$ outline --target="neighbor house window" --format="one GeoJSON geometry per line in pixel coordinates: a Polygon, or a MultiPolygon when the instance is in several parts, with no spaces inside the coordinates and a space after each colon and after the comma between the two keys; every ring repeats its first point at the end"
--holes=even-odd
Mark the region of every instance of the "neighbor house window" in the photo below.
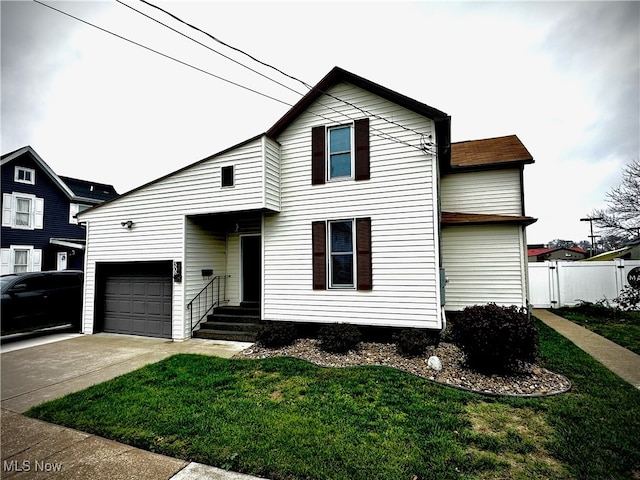
{"type": "Polygon", "coordinates": [[[370,179],[370,161],[369,118],[356,119],[353,124],[334,126],[321,126],[313,127],[311,132],[312,150],[311,167],[312,165],[311,182],[314,186],[324,184],[326,180],[353,179],[357,181],[370,179]]]}
{"type": "Polygon", "coordinates": [[[312,246],[313,290],[323,290],[327,288],[352,288],[360,290],[372,290],[371,217],[358,218],[346,220],[312,221],[312,246]]]}
{"type": "Polygon", "coordinates": [[[30,184],[35,184],[35,170],[23,167],[17,166],[16,165],[14,173],[14,179],[16,182],[30,184]]]}
{"type": "Polygon", "coordinates": [[[26,249],[14,249],[14,273],[20,273],[27,272],[29,268],[29,255],[30,251],[26,249]]]}
{"type": "Polygon", "coordinates": [[[13,192],[15,193],[3,193],[2,198],[2,226],[20,229],[42,229],[44,220],[44,199],[28,194],[13,192]]]}
{"type": "Polygon", "coordinates": [[[230,187],[234,185],[234,166],[225,166],[221,168],[221,187],[230,187]]]}
{"type": "Polygon", "coordinates": [[[352,174],[352,129],[349,124],[348,126],[333,127],[328,129],[328,170],[330,179],[347,178],[351,178],[352,174]]]}
{"type": "Polygon", "coordinates": [[[78,220],[76,217],[77,214],[91,207],[91,205],[80,204],[76,203],[72,203],[70,204],[69,213],[69,223],[72,224],[78,224],[78,220]]]}
{"type": "Polygon", "coordinates": [[[30,198],[26,198],[16,197],[15,225],[16,227],[20,227],[31,228],[32,208],[32,201],[30,198]]]}

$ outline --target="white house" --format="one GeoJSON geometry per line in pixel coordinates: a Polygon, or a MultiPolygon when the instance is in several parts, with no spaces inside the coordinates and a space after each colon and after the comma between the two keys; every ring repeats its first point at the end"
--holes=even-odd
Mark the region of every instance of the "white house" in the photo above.
{"type": "Polygon", "coordinates": [[[87,230],[84,307],[84,333],[103,331],[186,339],[210,307],[247,305],[258,308],[261,320],[317,323],[346,322],[361,325],[441,329],[445,321],[444,307],[455,310],[477,303],[527,304],[525,226],[535,220],[524,215],[522,167],[533,160],[516,136],[450,144],[450,117],[443,112],[336,67],[268,131],[78,215],[87,230]]]}

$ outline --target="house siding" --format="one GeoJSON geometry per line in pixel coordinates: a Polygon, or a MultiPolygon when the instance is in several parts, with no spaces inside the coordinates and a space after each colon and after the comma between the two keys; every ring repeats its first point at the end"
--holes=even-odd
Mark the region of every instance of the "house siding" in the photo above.
{"type": "Polygon", "coordinates": [[[446,310],[460,310],[468,306],[493,302],[498,304],[525,306],[527,302],[526,254],[523,228],[516,225],[505,226],[497,225],[477,226],[447,226],[442,229],[442,260],[448,282],[446,286],[446,310]]]}
{"type": "Polygon", "coordinates": [[[469,172],[450,174],[441,179],[441,210],[447,212],[478,213],[482,214],[523,215],[522,197],[521,174],[519,167],[511,169],[469,172]]]}
{"type": "MultiPolygon", "coordinates": [[[[72,202],[60,188],[40,167],[38,163],[31,158],[29,154],[24,154],[13,160],[8,162],[2,166],[1,177],[2,193],[11,195],[12,193],[32,195],[43,200],[43,209],[42,228],[30,229],[21,229],[1,226],[1,249],[8,249],[13,245],[30,246],[36,249],[42,250],[41,270],[55,270],[57,266],[57,252],[68,250],[63,247],[50,244],[50,238],[69,238],[81,240],[85,239],[85,230],[77,225],[69,223],[69,209],[72,202]],[[13,179],[15,166],[19,166],[35,170],[35,185],[17,182],[13,179]]],[[[69,255],[67,269],[83,269],[83,259],[82,252],[78,251],[76,255],[69,255]]],[[[4,194],[2,200],[4,208],[4,194]]],[[[1,273],[13,273],[2,271],[1,273]]]]}
{"type": "MultiPolygon", "coordinates": [[[[361,111],[325,96],[313,104],[278,136],[281,155],[281,192],[282,212],[276,215],[267,213],[264,219],[264,296],[263,315],[266,320],[337,322],[386,326],[413,326],[440,329],[438,270],[437,212],[433,200],[436,196],[435,157],[409,145],[420,145],[420,137],[414,133],[370,115],[370,180],[357,181],[353,180],[329,181],[322,185],[311,185],[311,128],[317,125],[342,123],[367,115],[361,111]],[[312,222],[370,217],[373,288],[367,291],[347,290],[313,290],[312,269],[312,222]],[[394,142],[380,136],[390,135],[408,144],[394,142]]],[[[424,133],[435,133],[432,121],[349,84],[343,83],[331,88],[330,93],[375,114],[424,133]]]]}
{"type": "MultiPolygon", "coordinates": [[[[195,234],[195,226],[185,221],[185,217],[191,215],[244,211],[264,208],[263,153],[263,143],[260,137],[224,153],[193,165],[119,198],[100,208],[83,212],[79,217],[81,222],[86,222],[88,226],[85,274],[89,279],[88,287],[95,281],[96,262],[125,262],[165,260],[180,261],[199,272],[198,262],[210,260],[208,252],[203,260],[187,260],[185,253],[194,248],[202,248],[196,244],[201,235],[195,234]],[[221,166],[234,165],[234,187],[221,187],[221,166]],[[131,229],[122,227],[120,223],[130,220],[134,223],[131,229]],[[193,240],[195,244],[186,245],[186,238],[193,240]],[[191,232],[192,236],[186,237],[187,231],[191,232]]],[[[185,281],[174,283],[173,294],[173,339],[182,339],[189,335],[186,318],[185,281]]],[[[84,328],[87,333],[92,333],[95,313],[95,288],[88,288],[85,292],[84,328]]],[[[184,277],[193,281],[193,271],[184,271],[184,277]]]]}

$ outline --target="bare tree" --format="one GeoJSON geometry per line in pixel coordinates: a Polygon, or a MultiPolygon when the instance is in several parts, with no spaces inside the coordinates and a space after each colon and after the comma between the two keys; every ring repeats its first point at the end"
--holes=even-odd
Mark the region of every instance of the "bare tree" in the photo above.
{"type": "Polygon", "coordinates": [[[603,229],[608,236],[621,237],[627,241],[640,235],[640,159],[636,159],[623,168],[623,178],[621,184],[606,193],[606,209],[596,210],[591,214],[592,219],[599,218],[595,223],[599,228],[603,229]]]}

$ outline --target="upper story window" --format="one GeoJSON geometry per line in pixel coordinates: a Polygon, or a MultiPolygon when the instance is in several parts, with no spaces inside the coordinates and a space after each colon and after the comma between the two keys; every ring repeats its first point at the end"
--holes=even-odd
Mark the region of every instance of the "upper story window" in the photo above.
{"type": "Polygon", "coordinates": [[[28,194],[14,192],[12,193],[3,193],[2,198],[2,226],[27,230],[42,229],[44,221],[44,199],[28,194]]]}
{"type": "Polygon", "coordinates": [[[311,180],[313,185],[325,184],[326,180],[353,179],[357,181],[370,179],[370,161],[369,118],[356,119],[353,124],[334,126],[318,126],[312,128],[312,156],[311,160],[312,170],[311,180]]]}
{"type": "Polygon", "coordinates": [[[76,217],[77,214],[91,207],[91,205],[81,204],[76,203],[72,203],[70,204],[69,213],[69,223],[72,224],[78,224],[78,220],[76,217]]]}
{"type": "Polygon", "coordinates": [[[35,170],[33,169],[23,167],[19,166],[15,166],[14,179],[16,182],[30,184],[35,185],[35,170]]]}
{"type": "Polygon", "coordinates": [[[33,208],[33,202],[31,198],[19,197],[15,197],[15,213],[14,226],[17,228],[32,228],[32,224],[31,224],[33,208]]]}
{"type": "Polygon", "coordinates": [[[350,124],[345,126],[333,127],[328,129],[328,165],[329,179],[348,178],[352,178],[353,165],[352,144],[352,128],[350,124]]]}
{"type": "Polygon", "coordinates": [[[221,167],[221,187],[230,187],[234,186],[234,166],[234,165],[221,167]]]}

